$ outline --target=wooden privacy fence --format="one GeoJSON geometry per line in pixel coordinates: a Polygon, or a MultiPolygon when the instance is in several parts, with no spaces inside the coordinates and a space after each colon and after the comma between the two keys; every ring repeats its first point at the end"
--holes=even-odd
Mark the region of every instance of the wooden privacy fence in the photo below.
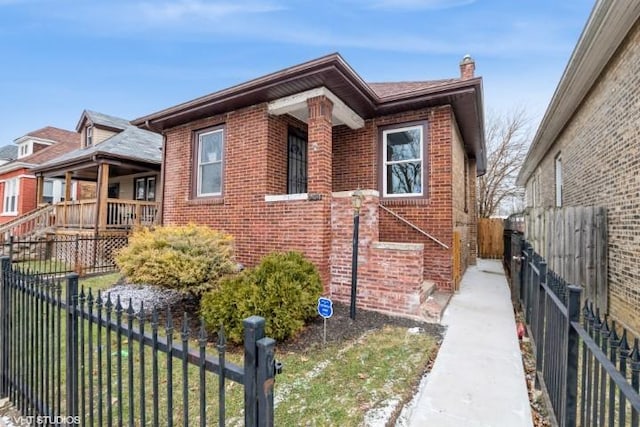
{"type": "Polygon", "coordinates": [[[526,240],[530,242],[534,250],[547,260],[549,269],[552,270],[566,281],[582,286],[584,290],[583,297],[594,302],[603,314],[607,312],[607,216],[606,209],[602,207],[566,207],[564,208],[538,208],[530,210],[526,216],[525,235],[526,240]]]}
{"type": "Polygon", "coordinates": [[[496,218],[478,218],[478,251],[481,258],[499,259],[503,257],[504,248],[503,237],[503,220],[496,218]]]}

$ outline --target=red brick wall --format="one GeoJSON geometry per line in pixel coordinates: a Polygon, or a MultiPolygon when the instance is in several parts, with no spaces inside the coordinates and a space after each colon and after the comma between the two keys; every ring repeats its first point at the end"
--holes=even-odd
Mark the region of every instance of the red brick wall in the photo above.
{"type": "Polygon", "coordinates": [[[300,250],[319,267],[325,284],[329,282],[327,237],[330,200],[328,195],[317,201],[295,201],[265,202],[265,194],[284,194],[286,187],[286,131],[289,120],[281,117],[272,117],[267,114],[266,105],[262,104],[223,115],[210,118],[172,129],[167,132],[164,202],[164,224],[204,223],[233,235],[235,239],[238,261],[248,265],[255,265],[263,255],[276,250],[300,250]],[[194,131],[225,123],[224,170],[224,194],[222,199],[194,200],[191,195],[192,168],[191,161],[194,131]],[[271,175],[279,164],[284,170],[284,176],[280,170],[275,173],[283,180],[279,184],[271,175]],[[285,154],[275,155],[270,151],[277,151],[285,154]]]}
{"type": "MultiPolygon", "coordinates": [[[[363,129],[352,130],[344,126],[332,128],[329,121],[331,104],[324,98],[309,99],[311,118],[308,126],[289,116],[269,116],[264,104],[191,123],[167,131],[164,222],[168,224],[195,222],[206,223],[235,236],[239,261],[251,265],[271,250],[300,249],[319,266],[326,284],[329,284],[329,261],[331,246],[331,192],[353,190],[357,188],[378,190],[378,127],[416,121],[427,121],[428,156],[427,171],[428,198],[408,200],[383,200],[382,204],[436,237],[447,245],[451,245],[454,222],[452,210],[453,194],[453,173],[463,174],[463,170],[453,171],[452,152],[452,112],[449,106],[414,111],[367,120],[363,129]],[[193,131],[220,124],[225,124],[224,198],[195,201],[191,195],[193,131]],[[309,137],[309,192],[321,195],[320,200],[265,202],[265,195],[286,193],[287,129],[289,125],[307,130],[309,137]]],[[[443,248],[384,211],[379,211],[379,241],[423,243],[421,270],[424,279],[433,281],[441,288],[450,288],[452,259],[450,249],[443,248]]],[[[393,251],[387,250],[383,255],[390,259],[393,251]]],[[[476,187],[469,185],[470,194],[476,187]]]]}
{"type": "MultiPolygon", "coordinates": [[[[419,315],[424,296],[422,292],[423,276],[423,245],[409,245],[387,244],[379,242],[379,198],[375,190],[365,190],[366,196],[361,207],[358,246],[358,260],[357,307],[395,314],[419,315]]],[[[333,193],[331,214],[332,234],[331,267],[331,295],[334,300],[350,303],[351,287],[353,221],[353,208],[349,192],[333,193]]]]}
{"type": "MultiPolygon", "coordinates": [[[[36,179],[22,176],[19,180],[18,209],[18,216],[30,211],[36,208],[36,179]]],[[[0,180],[8,180],[22,175],[26,175],[30,176],[27,169],[19,169],[7,173],[0,176],[0,180]]],[[[5,185],[4,182],[0,184],[0,214],[3,210],[4,204],[4,193],[5,185]]],[[[8,222],[16,218],[17,216],[4,216],[0,215],[0,224],[8,222]]]]}
{"type": "MultiPolygon", "coordinates": [[[[453,185],[452,174],[464,174],[463,169],[454,171],[452,164],[452,112],[449,106],[419,110],[386,116],[366,121],[365,128],[358,130],[351,130],[343,126],[336,128],[334,135],[334,191],[345,191],[357,188],[370,188],[380,190],[378,179],[379,162],[378,153],[378,127],[417,121],[427,121],[428,147],[427,173],[428,195],[425,199],[383,200],[382,204],[451,247],[453,226],[453,185]]],[[[434,281],[439,288],[446,289],[451,288],[452,266],[452,257],[451,250],[442,247],[386,212],[380,210],[380,240],[391,242],[411,242],[424,244],[424,279],[434,281]]],[[[475,191],[475,187],[469,187],[470,192],[475,191]]]]}

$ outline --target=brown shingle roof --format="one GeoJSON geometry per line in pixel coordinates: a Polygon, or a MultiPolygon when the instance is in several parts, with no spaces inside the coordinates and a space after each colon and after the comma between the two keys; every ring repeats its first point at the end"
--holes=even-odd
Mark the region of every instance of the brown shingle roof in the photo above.
{"type": "Polygon", "coordinates": [[[76,132],[66,130],[50,126],[48,126],[32,132],[25,135],[28,136],[44,139],[59,143],[65,142],[79,144],[80,140],[80,134],[76,132]]]}
{"type": "Polygon", "coordinates": [[[461,79],[451,78],[453,79],[448,79],[425,81],[386,82],[367,83],[370,88],[381,98],[399,95],[421,90],[437,88],[438,86],[442,86],[459,81],[461,79]]]}
{"type": "Polygon", "coordinates": [[[49,126],[30,132],[24,136],[47,140],[54,143],[28,156],[19,159],[20,162],[29,164],[38,165],[53,159],[61,155],[80,147],[80,134],[76,132],[49,126]]]}

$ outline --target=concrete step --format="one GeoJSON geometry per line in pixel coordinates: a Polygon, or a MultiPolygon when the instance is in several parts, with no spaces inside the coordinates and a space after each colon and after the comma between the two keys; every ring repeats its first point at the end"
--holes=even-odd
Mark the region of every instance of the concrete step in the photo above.
{"type": "Polygon", "coordinates": [[[427,280],[424,280],[422,286],[422,294],[424,295],[425,299],[432,295],[435,290],[436,292],[436,287],[435,282],[427,280]]]}
{"type": "Polygon", "coordinates": [[[440,323],[443,314],[453,294],[451,292],[441,291],[434,291],[425,301],[422,305],[421,310],[422,313],[427,322],[432,323],[440,323]]]}

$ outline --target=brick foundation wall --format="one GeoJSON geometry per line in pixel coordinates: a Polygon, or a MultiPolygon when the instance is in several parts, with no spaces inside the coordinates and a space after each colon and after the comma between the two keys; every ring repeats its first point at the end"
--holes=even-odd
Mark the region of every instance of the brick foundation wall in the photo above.
{"type": "MultiPolygon", "coordinates": [[[[540,200],[539,207],[546,207],[555,205],[555,158],[560,152],[562,157],[563,187],[563,206],[603,206],[608,208],[608,264],[609,313],[616,320],[640,336],[640,256],[640,174],[640,133],[637,126],[640,121],[640,74],[637,67],[640,62],[640,22],[631,31],[563,131],[540,164],[536,173],[539,178],[540,200]]],[[[531,204],[531,177],[527,185],[529,206],[531,204]]]]}
{"type": "MultiPolygon", "coordinates": [[[[403,244],[379,242],[379,198],[376,190],[364,190],[365,196],[360,213],[360,221],[358,247],[358,260],[357,307],[393,314],[416,316],[420,314],[420,305],[425,299],[422,291],[424,248],[423,244],[403,244]]],[[[338,192],[333,195],[331,207],[332,240],[331,253],[331,279],[330,294],[334,300],[349,303],[351,292],[353,220],[353,212],[351,192],[338,192]]]]}

